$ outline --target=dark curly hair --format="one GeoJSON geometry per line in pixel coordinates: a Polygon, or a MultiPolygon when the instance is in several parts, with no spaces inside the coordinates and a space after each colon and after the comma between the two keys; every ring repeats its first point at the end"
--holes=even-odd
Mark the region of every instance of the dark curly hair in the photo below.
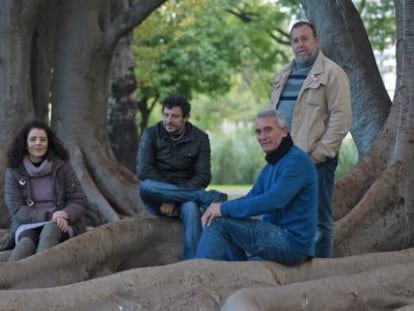
{"type": "Polygon", "coordinates": [[[64,161],[69,161],[69,154],[63,145],[63,144],[53,131],[45,122],[37,120],[33,120],[25,124],[16,136],[10,145],[7,154],[7,166],[12,168],[16,168],[22,163],[24,156],[28,155],[27,146],[27,139],[30,131],[35,128],[44,130],[46,132],[48,140],[48,148],[46,156],[49,160],[53,155],[60,158],[64,161]]]}
{"type": "Polygon", "coordinates": [[[191,106],[188,100],[183,96],[179,94],[175,94],[167,97],[162,101],[162,111],[163,113],[165,108],[171,109],[175,107],[177,107],[181,108],[182,112],[184,118],[189,116],[191,110],[191,106]]]}

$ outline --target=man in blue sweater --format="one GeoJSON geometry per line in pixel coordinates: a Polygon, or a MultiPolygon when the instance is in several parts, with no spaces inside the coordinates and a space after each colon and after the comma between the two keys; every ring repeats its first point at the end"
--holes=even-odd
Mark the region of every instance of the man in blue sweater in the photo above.
{"type": "Polygon", "coordinates": [[[315,236],[317,224],[317,206],[318,184],[316,169],[310,157],[294,145],[287,128],[284,117],[273,109],[258,112],[256,123],[256,134],[258,142],[265,153],[267,162],[253,187],[247,195],[241,198],[222,203],[212,203],[202,217],[202,222],[204,229],[196,253],[196,258],[205,258],[221,260],[270,260],[286,265],[296,265],[304,262],[315,255],[315,236]]]}

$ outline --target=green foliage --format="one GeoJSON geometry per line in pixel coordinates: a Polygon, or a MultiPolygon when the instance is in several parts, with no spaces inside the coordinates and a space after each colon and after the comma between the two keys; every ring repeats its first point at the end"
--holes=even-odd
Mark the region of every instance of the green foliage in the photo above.
{"type": "MultiPolygon", "coordinates": [[[[212,167],[212,176],[213,174],[212,184],[219,185],[230,184],[239,185],[252,185],[256,180],[265,162],[263,152],[257,142],[252,127],[253,123],[249,125],[243,122],[238,124],[232,123],[224,124],[221,129],[211,132],[210,136],[212,155],[211,159],[212,167]]],[[[335,178],[339,178],[350,170],[358,161],[358,152],[350,133],[343,140],[339,154],[339,161],[335,173],[335,178]]]]}
{"type": "Polygon", "coordinates": [[[339,155],[339,159],[337,168],[335,172],[335,178],[339,178],[346,173],[351,170],[351,169],[358,161],[358,151],[351,134],[349,133],[344,139],[341,146],[339,155]]]}
{"type": "Polygon", "coordinates": [[[247,84],[240,81],[233,81],[242,78],[239,76],[234,76],[231,84],[235,86],[225,95],[217,97],[205,96],[199,96],[192,101],[192,109],[191,120],[199,126],[199,127],[209,131],[214,131],[224,123],[241,123],[239,122],[248,123],[253,122],[254,119],[258,110],[268,105],[268,98],[254,93],[254,90],[250,89],[247,84]]]}
{"type": "MultiPolygon", "coordinates": [[[[193,103],[198,104],[203,95],[208,98],[206,101],[221,104],[215,108],[221,116],[228,116],[228,103],[236,101],[230,98],[230,92],[234,94],[238,88],[243,88],[250,92],[256,103],[269,99],[269,82],[282,64],[286,63],[291,57],[288,34],[289,23],[300,18],[305,18],[298,2],[290,0],[267,1],[261,0],[170,0],[134,30],[135,70],[138,82],[137,98],[140,103],[148,106],[150,101],[158,102],[167,94],[179,92],[190,98],[197,98],[193,103]],[[223,95],[227,99],[219,100],[223,95]]],[[[395,42],[395,15],[392,0],[362,1],[354,0],[355,4],[361,14],[371,41],[375,49],[382,50],[395,42]]],[[[151,112],[150,108],[139,110],[151,112]]],[[[230,113],[236,112],[232,108],[230,113]]]]}
{"type": "Polygon", "coordinates": [[[237,125],[231,123],[225,124],[219,129],[210,133],[210,137],[212,153],[212,184],[252,184],[256,179],[260,171],[264,164],[264,154],[260,147],[257,143],[253,131],[252,124],[241,123],[237,125]]]}
{"type": "Polygon", "coordinates": [[[268,74],[275,71],[275,66],[279,63],[279,59],[286,59],[288,47],[275,41],[269,34],[274,24],[287,26],[287,16],[275,10],[274,4],[258,0],[235,1],[227,0],[183,0],[181,1],[169,1],[160,9],[155,12],[134,31],[135,72],[137,77],[139,91],[137,96],[140,102],[149,98],[158,100],[168,94],[179,92],[191,99],[194,95],[206,94],[217,97],[228,92],[235,75],[242,75],[252,89],[259,90],[262,96],[268,96],[268,74]]]}
{"type": "Polygon", "coordinates": [[[208,92],[215,93],[225,93],[228,89],[232,66],[237,63],[237,59],[240,52],[237,47],[231,44],[233,35],[231,30],[225,24],[221,25],[230,31],[219,33],[215,32],[219,21],[210,17],[218,15],[215,6],[209,6],[205,0],[197,3],[193,1],[167,2],[163,9],[159,10],[144,22],[142,26],[137,28],[134,35],[136,66],[136,74],[138,78],[140,91],[146,96],[155,97],[163,97],[168,94],[178,92],[190,97],[193,92],[202,93],[208,92]],[[212,25],[208,23],[202,12],[211,18],[212,25]]]}
{"type": "MultiPolygon", "coordinates": [[[[252,128],[253,124],[239,123],[236,127],[233,123],[229,123],[210,133],[210,139],[212,147],[212,176],[213,174],[212,184],[217,185],[252,185],[256,180],[261,170],[265,163],[263,152],[257,142],[252,128]]],[[[358,161],[358,154],[357,149],[350,133],[344,139],[340,150],[338,166],[335,172],[335,178],[339,178],[350,170],[358,161]]]]}
{"type": "Polygon", "coordinates": [[[387,48],[395,44],[396,36],[395,38],[396,28],[396,20],[394,2],[391,0],[383,0],[371,1],[364,0],[360,1],[354,1],[369,36],[369,39],[374,50],[383,51],[387,48]]]}

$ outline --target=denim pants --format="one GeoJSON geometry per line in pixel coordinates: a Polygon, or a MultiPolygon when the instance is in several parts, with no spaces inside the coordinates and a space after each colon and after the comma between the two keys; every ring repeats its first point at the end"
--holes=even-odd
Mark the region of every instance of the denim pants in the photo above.
{"type": "Polygon", "coordinates": [[[329,258],[332,257],[333,249],[333,226],[332,203],[334,180],[334,175],[338,162],[338,155],[333,158],[329,158],[324,162],[315,164],[316,166],[318,177],[318,228],[316,238],[315,257],[329,258]]]}
{"type": "Polygon", "coordinates": [[[200,237],[202,228],[201,223],[201,214],[200,207],[207,208],[211,202],[217,201],[221,193],[214,190],[208,191],[201,189],[195,189],[180,187],[172,184],[150,180],[146,180],[140,182],[140,195],[146,209],[154,215],[161,216],[159,207],[163,203],[169,203],[178,204],[180,211],[179,217],[183,225],[183,238],[184,244],[183,259],[190,259],[194,257],[200,237]]]}
{"type": "Polygon", "coordinates": [[[203,258],[219,260],[268,260],[277,262],[286,265],[296,265],[305,262],[309,258],[307,255],[301,254],[291,249],[287,242],[285,230],[273,224],[254,219],[237,219],[224,217],[220,217],[215,219],[211,225],[204,228],[197,250],[196,258],[203,258]]]}
{"type": "MultiPolygon", "coordinates": [[[[212,202],[221,202],[223,193],[214,190],[196,189],[183,187],[168,183],[152,180],[145,180],[140,182],[140,195],[145,205],[145,201],[152,201],[160,203],[169,203],[178,204],[184,202],[190,201],[194,202],[203,209],[207,209],[212,202]]],[[[158,211],[149,211],[159,216],[159,208],[158,211]]]]}

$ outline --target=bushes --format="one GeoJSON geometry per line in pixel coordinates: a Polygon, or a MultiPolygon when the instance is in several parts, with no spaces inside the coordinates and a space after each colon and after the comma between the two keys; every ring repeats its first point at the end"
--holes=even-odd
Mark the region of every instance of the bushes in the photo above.
{"type": "Polygon", "coordinates": [[[223,126],[210,134],[210,138],[212,151],[212,184],[253,184],[265,162],[263,152],[257,142],[253,130],[252,124],[246,124],[242,123],[236,124],[232,124],[224,123],[223,126]]]}
{"type": "MultiPolygon", "coordinates": [[[[254,183],[262,168],[265,163],[264,154],[256,140],[254,133],[253,124],[239,123],[224,123],[221,127],[209,133],[211,143],[212,155],[212,184],[232,184],[249,185],[254,183]]],[[[350,134],[348,134],[344,140],[341,147],[338,166],[334,176],[338,178],[351,169],[358,162],[358,154],[357,149],[350,134]]]]}

